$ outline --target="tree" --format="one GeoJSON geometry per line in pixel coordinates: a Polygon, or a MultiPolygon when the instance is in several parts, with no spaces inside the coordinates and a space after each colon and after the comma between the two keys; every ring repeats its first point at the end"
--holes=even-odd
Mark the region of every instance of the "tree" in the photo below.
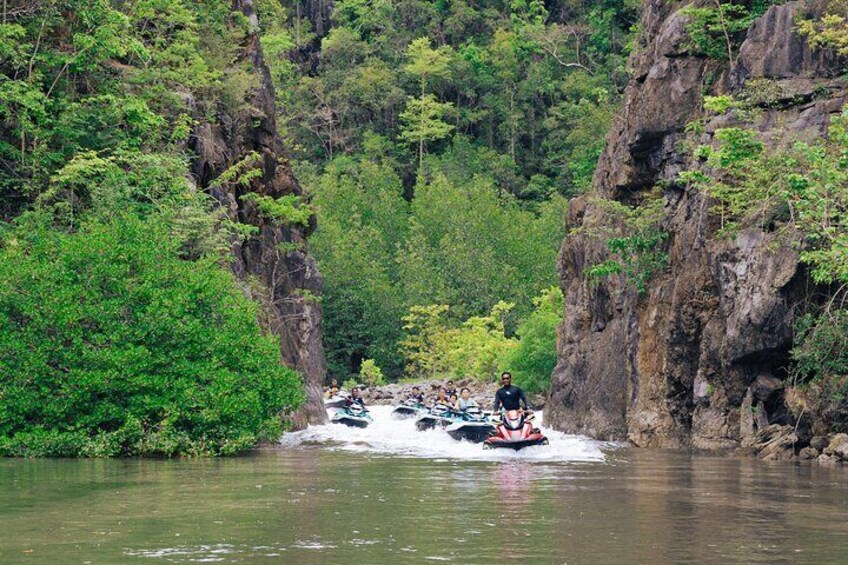
{"type": "Polygon", "coordinates": [[[442,46],[437,49],[432,49],[429,38],[421,37],[411,42],[406,50],[405,55],[408,62],[403,68],[406,72],[418,78],[420,85],[420,97],[424,97],[427,90],[428,82],[434,79],[447,79],[450,75],[450,65],[453,53],[449,46],[442,46]]]}
{"type": "Polygon", "coordinates": [[[170,225],[154,217],[143,220],[132,214],[120,215],[107,222],[85,222],[76,233],[63,233],[52,228],[43,214],[27,216],[0,238],[0,392],[0,456],[71,456],[202,455],[229,454],[251,448],[257,440],[277,437],[281,430],[280,412],[293,410],[302,400],[300,377],[281,364],[279,346],[271,336],[263,335],[256,322],[257,306],[247,299],[214,253],[192,262],[180,258],[180,242],[170,234],[170,225]]]}
{"type": "Polygon", "coordinates": [[[439,103],[433,94],[429,94],[418,98],[408,98],[406,109],[400,115],[400,119],[403,123],[400,138],[409,143],[414,143],[418,145],[419,168],[423,167],[424,151],[426,142],[443,139],[455,128],[441,119],[454,106],[450,103],[439,103]]]}
{"type": "Polygon", "coordinates": [[[384,384],[383,374],[380,368],[378,367],[373,359],[367,359],[362,362],[359,374],[359,382],[360,382],[368,386],[376,386],[384,384]]]}

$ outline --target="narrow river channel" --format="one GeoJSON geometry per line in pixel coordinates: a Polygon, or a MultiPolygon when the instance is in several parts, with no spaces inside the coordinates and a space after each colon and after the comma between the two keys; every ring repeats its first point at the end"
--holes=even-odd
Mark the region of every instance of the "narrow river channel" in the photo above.
{"type": "Polygon", "coordinates": [[[0,460],[0,563],[287,563],[569,563],[848,563],[848,471],[807,464],[770,463],[746,458],[697,455],[681,452],[633,449],[550,432],[551,444],[517,452],[484,452],[480,446],[456,442],[439,431],[415,432],[411,422],[390,421],[387,408],[376,408],[374,426],[361,431],[340,426],[318,427],[284,437],[281,448],[265,448],[247,457],[207,460],[0,460]]]}

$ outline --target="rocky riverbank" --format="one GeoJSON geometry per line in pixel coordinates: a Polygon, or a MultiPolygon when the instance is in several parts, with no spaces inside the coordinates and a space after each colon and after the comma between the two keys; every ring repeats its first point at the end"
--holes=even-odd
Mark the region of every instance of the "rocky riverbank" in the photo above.
{"type": "MultiPolygon", "coordinates": [[[[436,397],[439,387],[447,385],[445,380],[432,380],[423,382],[395,383],[363,388],[363,394],[366,404],[377,405],[391,405],[400,402],[411,395],[413,387],[417,386],[428,401],[436,397]]],[[[469,387],[472,397],[483,409],[491,407],[498,384],[482,382],[471,379],[460,379],[455,381],[453,386],[459,392],[464,387],[469,387]]],[[[528,395],[528,400],[533,408],[539,410],[543,409],[545,405],[545,397],[541,395],[528,395]]]]}

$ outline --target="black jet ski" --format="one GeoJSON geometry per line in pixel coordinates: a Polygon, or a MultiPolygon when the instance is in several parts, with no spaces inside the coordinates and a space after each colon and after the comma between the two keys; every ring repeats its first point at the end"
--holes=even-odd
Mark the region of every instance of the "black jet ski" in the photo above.
{"type": "Polygon", "coordinates": [[[408,399],[404,401],[393,410],[391,416],[394,419],[406,419],[418,416],[422,412],[426,411],[426,407],[421,403],[414,399],[408,399]]]}
{"type": "Polygon", "coordinates": [[[488,418],[476,405],[459,412],[460,419],[450,424],[446,429],[447,433],[454,439],[459,441],[463,440],[475,443],[482,443],[495,433],[495,427],[488,418]]]}
{"type": "Polygon", "coordinates": [[[347,425],[351,427],[364,428],[371,424],[373,421],[367,409],[357,404],[345,407],[333,415],[330,423],[347,425]]]}
{"type": "Polygon", "coordinates": [[[445,428],[458,420],[457,414],[452,411],[450,407],[442,404],[437,404],[432,407],[424,414],[417,419],[415,424],[418,431],[423,431],[438,427],[445,428]]]}

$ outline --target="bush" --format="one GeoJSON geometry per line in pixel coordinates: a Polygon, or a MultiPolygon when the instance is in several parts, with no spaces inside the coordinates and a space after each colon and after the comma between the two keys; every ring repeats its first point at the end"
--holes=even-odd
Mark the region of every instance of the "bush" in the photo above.
{"type": "Polygon", "coordinates": [[[515,383],[530,392],[538,393],[547,391],[550,387],[550,378],[557,361],[556,346],[556,328],[561,323],[564,305],[562,293],[558,287],[551,287],[543,292],[534,302],[536,309],[518,329],[519,344],[505,360],[505,367],[514,375],[515,383]]]}
{"type": "Polygon", "coordinates": [[[516,341],[505,336],[504,320],[514,305],[501,301],[494,306],[488,316],[472,316],[458,327],[450,327],[445,317],[449,310],[447,305],[413,306],[404,320],[407,336],[401,344],[407,359],[407,373],[414,378],[464,378],[469,377],[484,381],[492,379],[497,372],[499,363],[516,345],[516,341]]]}
{"type": "Polygon", "coordinates": [[[341,389],[345,391],[351,391],[355,388],[358,388],[360,385],[355,378],[349,378],[342,383],[341,389]]]}
{"type": "Polygon", "coordinates": [[[101,225],[87,224],[77,233],[62,233],[29,215],[16,228],[0,232],[0,415],[0,456],[61,456],[206,455],[229,454],[250,448],[258,440],[281,433],[281,411],[294,409],[302,400],[298,375],[280,364],[279,347],[271,337],[262,335],[256,323],[256,306],[241,293],[230,274],[213,256],[190,262],[179,259],[180,244],[162,221],[123,215],[101,225]]]}
{"type": "Polygon", "coordinates": [[[367,386],[376,386],[384,384],[383,374],[381,369],[378,367],[373,359],[367,359],[362,362],[359,374],[359,380],[367,386]]]}

